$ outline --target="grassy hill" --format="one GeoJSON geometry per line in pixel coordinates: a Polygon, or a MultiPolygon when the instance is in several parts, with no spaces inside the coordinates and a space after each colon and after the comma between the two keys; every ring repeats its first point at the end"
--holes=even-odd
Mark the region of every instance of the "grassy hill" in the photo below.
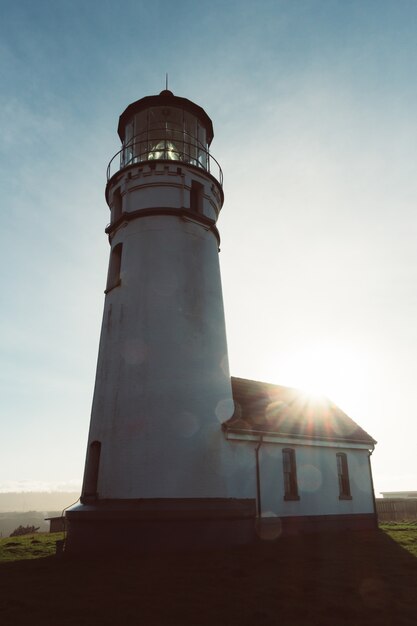
{"type": "Polygon", "coordinates": [[[218,551],[151,555],[127,558],[109,553],[99,560],[79,560],[49,556],[54,551],[54,543],[61,535],[34,535],[0,540],[0,623],[5,625],[86,626],[97,624],[104,626],[302,626],[414,626],[417,622],[417,524],[385,525],[381,531],[299,536],[283,538],[273,542],[262,542],[250,547],[218,551]]]}
{"type": "Polygon", "coordinates": [[[45,521],[45,518],[59,516],[62,514],[62,510],[59,511],[40,512],[38,511],[29,511],[24,513],[18,512],[0,512],[0,538],[8,537],[18,526],[34,526],[39,527],[40,532],[49,532],[49,521],[45,521]]]}
{"type": "Polygon", "coordinates": [[[64,533],[37,533],[18,537],[11,537],[0,540],[0,564],[6,562],[33,559],[38,559],[42,557],[54,556],[56,552],[56,542],[64,537],[64,533]]]}

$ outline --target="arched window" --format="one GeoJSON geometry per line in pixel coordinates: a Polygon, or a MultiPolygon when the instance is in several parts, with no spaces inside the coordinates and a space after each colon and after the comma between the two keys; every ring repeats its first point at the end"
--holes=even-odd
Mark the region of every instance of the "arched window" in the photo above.
{"type": "Polygon", "coordinates": [[[287,448],[282,450],[283,460],[284,493],[284,500],[299,500],[297,481],[296,467],[295,450],[293,449],[287,448]]]}
{"type": "Polygon", "coordinates": [[[351,499],[349,475],[347,457],[346,453],[337,453],[336,456],[339,487],[339,499],[351,499]]]}
{"type": "Polygon", "coordinates": [[[83,489],[83,496],[97,496],[97,489],[99,469],[101,448],[101,441],[94,441],[90,443],[88,450],[86,466],[83,489]]]}
{"type": "Polygon", "coordinates": [[[107,293],[115,287],[120,286],[121,278],[120,274],[121,270],[122,248],[123,243],[119,243],[111,250],[109,266],[107,282],[105,293],[107,293]]]}

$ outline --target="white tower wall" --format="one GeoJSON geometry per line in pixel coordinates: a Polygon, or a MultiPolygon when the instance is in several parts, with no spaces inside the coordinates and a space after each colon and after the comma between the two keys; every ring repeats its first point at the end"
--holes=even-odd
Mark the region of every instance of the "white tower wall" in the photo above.
{"type": "MultiPolygon", "coordinates": [[[[113,235],[112,248],[122,242],[121,283],[106,295],[89,440],[102,442],[97,494],[104,498],[183,497],[232,497],[226,484],[234,454],[222,434],[219,423],[233,414],[233,404],[228,366],[226,337],[218,254],[218,243],[214,232],[205,226],[180,216],[155,214],[124,222],[113,235]]],[[[145,193],[135,187],[133,193],[136,198],[147,197],[147,203],[156,206],[167,200],[159,186],[151,186],[158,174],[147,177],[145,193]]],[[[138,206],[127,191],[127,204],[135,211],[138,206]]],[[[185,191],[178,189],[178,199],[185,191]]]]}

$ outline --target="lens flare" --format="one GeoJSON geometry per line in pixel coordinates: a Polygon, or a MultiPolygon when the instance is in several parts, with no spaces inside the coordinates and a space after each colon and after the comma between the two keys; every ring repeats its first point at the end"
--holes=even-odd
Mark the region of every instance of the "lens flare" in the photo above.
{"type": "Polygon", "coordinates": [[[255,528],[256,533],[261,540],[268,541],[273,541],[277,539],[281,536],[282,532],[282,524],[281,520],[275,513],[271,512],[266,512],[262,517],[257,520],[255,528]]]}

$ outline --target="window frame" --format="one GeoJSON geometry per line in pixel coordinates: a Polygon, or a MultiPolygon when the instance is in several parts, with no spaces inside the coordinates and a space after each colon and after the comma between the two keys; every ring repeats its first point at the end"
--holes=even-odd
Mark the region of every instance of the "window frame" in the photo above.
{"type": "Polygon", "coordinates": [[[337,474],[338,478],[339,494],[339,500],[351,500],[352,498],[350,486],[349,470],[348,463],[347,454],[343,452],[336,453],[337,474]]]}
{"type": "Polygon", "coordinates": [[[123,199],[120,186],[113,190],[111,206],[111,223],[113,224],[117,222],[121,218],[123,211],[123,199]]]}
{"type": "Polygon", "coordinates": [[[301,500],[298,491],[297,473],[296,466],[296,459],[295,450],[292,448],[282,448],[283,473],[284,493],[284,501],[292,501],[301,500]]]}
{"type": "Polygon", "coordinates": [[[190,193],[190,209],[193,213],[202,214],[203,212],[203,205],[204,185],[200,182],[193,179],[191,182],[190,193]]]}

